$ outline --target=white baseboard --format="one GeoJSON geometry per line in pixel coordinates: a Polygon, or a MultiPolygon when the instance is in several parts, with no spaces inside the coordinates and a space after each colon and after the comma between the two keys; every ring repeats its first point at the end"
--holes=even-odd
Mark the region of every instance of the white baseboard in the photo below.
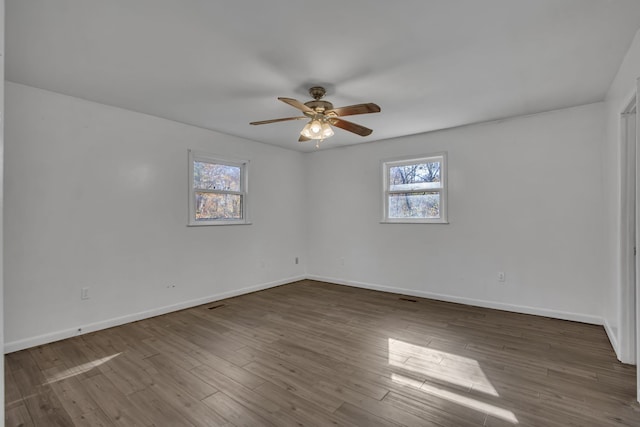
{"type": "Polygon", "coordinates": [[[494,309],[525,314],[529,314],[578,322],[599,325],[603,325],[603,319],[599,316],[545,309],[543,308],[525,306],[482,300],[429,292],[387,286],[346,280],[330,277],[307,275],[308,279],[356,287],[425,298],[442,301],[494,309]]]}
{"type": "Polygon", "coordinates": [[[161,315],[180,310],[229,298],[286,284],[305,279],[307,277],[302,275],[262,284],[225,292],[187,301],[119,317],[84,325],[79,325],[73,328],[54,332],[19,340],[4,343],[4,352],[5,354],[40,345],[112,327],[161,315]]]}
{"type": "Polygon", "coordinates": [[[620,353],[620,349],[617,337],[609,323],[606,318],[605,318],[603,322],[605,331],[611,344],[618,359],[618,360],[622,361],[620,353]]]}
{"type": "Polygon", "coordinates": [[[132,314],[88,324],[37,336],[5,343],[4,348],[5,354],[40,345],[144,319],[216,301],[307,279],[367,289],[419,297],[442,301],[457,303],[506,311],[554,318],[604,326],[614,349],[618,355],[618,344],[616,338],[608,324],[601,317],[582,314],[495,302],[414,290],[340,279],[339,278],[311,275],[301,275],[231,291],[225,292],[132,314]]]}

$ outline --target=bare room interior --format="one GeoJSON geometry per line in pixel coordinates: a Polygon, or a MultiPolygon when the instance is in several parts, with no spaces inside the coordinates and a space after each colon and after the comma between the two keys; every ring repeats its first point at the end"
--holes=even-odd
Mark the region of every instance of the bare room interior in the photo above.
{"type": "Polygon", "coordinates": [[[636,255],[640,234],[636,103],[640,73],[640,2],[633,0],[296,1],[116,0],[0,0],[1,135],[0,334],[6,356],[0,386],[5,426],[640,426],[640,298],[636,255]]]}

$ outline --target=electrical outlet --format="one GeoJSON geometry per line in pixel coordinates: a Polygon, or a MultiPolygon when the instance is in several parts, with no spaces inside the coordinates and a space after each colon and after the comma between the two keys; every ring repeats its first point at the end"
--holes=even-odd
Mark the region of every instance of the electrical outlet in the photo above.
{"type": "Polygon", "coordinates": [[[81,299],[83,300],[85,300],[89,299],[89,288],[87,287],[85,287],[81,289],[81,299]]]}
{"type": "Polygon", "coordinates": [[[295,257],[295,264],[299,264],[299,258],[297,257],[295,257]]]}
{"type": "Polygon", "coordinates": [[[503,272],[498,272],[497,277],[498,281],[501,282],[505,282],[506,280],[505,273],[503,272]]]}

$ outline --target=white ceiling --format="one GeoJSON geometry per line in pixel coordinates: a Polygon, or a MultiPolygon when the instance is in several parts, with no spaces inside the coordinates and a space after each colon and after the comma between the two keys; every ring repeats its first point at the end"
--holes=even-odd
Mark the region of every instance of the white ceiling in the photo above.
{"type": "Polygon", "coordinates": [[[322,144],[327,148],[396,137],[489,120],[601,101],[640,25],[640,0],[331,0],[315,1],[293,0],[249,1],[173,0],[6,0],[6,76],[7,80],[203,127],[221,132],[302,151],[315,151],[313,142],[297,143],[303,120],[250,127],[252,121],[300,115],[297,110],[275,99],[279,96],[308,100],[308,86],[326,84],[327,97],[336,107],[373,101],[381,106],[381,113],[348,117],[352,121],[374,129],[373,135],[363,138],[336,128],[336,135],[322,144]]]}

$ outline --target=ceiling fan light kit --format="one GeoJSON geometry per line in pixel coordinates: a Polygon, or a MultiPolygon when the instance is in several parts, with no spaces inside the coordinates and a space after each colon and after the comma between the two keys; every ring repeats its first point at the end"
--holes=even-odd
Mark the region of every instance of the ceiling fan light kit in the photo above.
{"type": "Polygon", "coordinates": [[[314,86],[309,89],[309,93],[314,100],[303,103],[291,98],[278,97],[279,100],[288,104],[302,112],[305,116],[298,116],[254,122],[249,123],[252,125],[259,125],[291,120],[310,119],[300,133],[299,142],[303,142],[311,140],[316,140],[316,148],[325,139],[334,135],[332,125],[361,136],[367,136],[371,134],[372,130],[363,126],[344,120],[338,117],[344,116],[380,112],[380,108],[377,104],[371,103],[353,105],[334,109],[333,104],[328,101],[322,99],[327,91],[321,86],[314,86]]]}
{"type": "Polygon", "coordinates": [[[324,118],[315,118],[308,122],[302,130],[300,134],[305,137],[314,140],[323,140],[334,135],[334,132],[331,127],[324,118]]]}

